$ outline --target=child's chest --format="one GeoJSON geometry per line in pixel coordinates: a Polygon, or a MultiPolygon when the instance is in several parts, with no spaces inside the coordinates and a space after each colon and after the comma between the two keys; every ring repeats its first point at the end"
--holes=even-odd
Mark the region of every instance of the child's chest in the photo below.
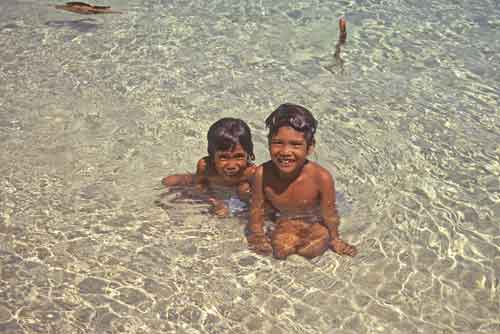
{"type": "Polygon", "coordinates": [[[300,211],[317,207],[319,203],[320,195],[319,189],[312,182],[300,181],[296,181],[289,184],[279,183],[269,184],[264,186],[265,195],[268,201],[270,201],[273,207],[280,211],[300,211]]]}

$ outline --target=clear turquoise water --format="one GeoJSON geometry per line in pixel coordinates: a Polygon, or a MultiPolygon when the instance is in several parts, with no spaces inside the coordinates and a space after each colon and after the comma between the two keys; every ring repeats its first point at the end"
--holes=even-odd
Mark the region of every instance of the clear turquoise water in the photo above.
{"type": "Polygon", "coordinates": [[[98,2],[126,12],[122,15],[84,16],[58,11],[39,1],[1,1],[0,5],[0,333],[465,333],[500,333],[500,108],[500,6],[498,1],[235,1],[120,1],[98,2]],[[355,259],[341,258],[330,252],[310,262],[297,257],[282,262],[252,254],[246,248],[242,219],[219,220],[205,214],[203,204],[176,203],[176,209],[163,209],[154,204],[162,192],[158,180],[173,172],[192,171],[197,160],[206,153],[205,135],[210,123],[223,116],[242,117],[252,126],[258,163],[267,159],[264,119],[277,105],[287,101],[303,104],[312,110],[319,122],[315,159],[332,171],[345,206],[340,233],[359,247],[360,253],[355,259]],[[343,14],[348,22],[348,38],[341,52],[343,67],[333,56],[338,33],[337,20],[343,14]]]}

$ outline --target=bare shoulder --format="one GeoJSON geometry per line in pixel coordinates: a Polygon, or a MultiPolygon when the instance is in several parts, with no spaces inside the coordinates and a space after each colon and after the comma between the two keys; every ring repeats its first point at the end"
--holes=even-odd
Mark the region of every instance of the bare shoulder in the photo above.
{"type": "Polygon", "coordinates": [[[260,173],[260,175],[259,176],[268,180],[271,178],[272,178],[274,165],[272,161],[268,161],[263,163],[258,167],[258,173],[260,173]]]}
{"type": "Polygon", "coordinates": [[[256,166],[254,173],[254,176],[262,179],[264,172],[265,164],[261,164],[261,165],[256,166]]]}
{"type": "Polygon", "coordinates": [[[249,164],[245,170],[244,173],[245,177],[253,177],[256,172],[258,168],[258,166],[254,164],[249,164]]]}
{"type": "Polygon", "coordinates": [[[262,171],[267,170],[265,171],[272,169],[273,167],[274,166],[272,161],[270,160],[268,161],[263,163],[258,167],[263,169],[262,170],[262,171]]]}
{"type": "Polygon", "coordinates": [[[329,183],[333,183],[333,177],[331,173],[325,168],[315,162],[309,161],[306,172],[308,173],[309,177],[313,177],[318,183],[322,184],[329,183]]]}
{"type": "Polygon", "coordinates": [[[208,168],[208,157],[204,157],[200,159],[197,164],[197,174],[204,174],[207,172],[208,168]]]}

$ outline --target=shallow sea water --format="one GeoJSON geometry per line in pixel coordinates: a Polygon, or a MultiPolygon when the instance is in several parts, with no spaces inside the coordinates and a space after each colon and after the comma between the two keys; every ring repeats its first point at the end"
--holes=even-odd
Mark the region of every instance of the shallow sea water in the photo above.
{"type": "Polygon", "coordinates": [[[42,1],[0,1],[0,333],[467,333],[500,333],[500,41],[500,4],[496,0],[391,1],[177,0],[97,2],[126,12],[122,15],[84,16],[55,10],[42,1]],[[206,213],[206,206],[166,195],[169,208],[155,204],[163,192],[158,181],[168,173],[192,171],[197,160],[206,153],[205,135],[209,125],[220,117],[233,116],[247,120],[253,131],[258,163],[267,159],[265,117],[277,106],[285,101],[307,105],[319,120],[316,153],[312,158],[333,172],[342,210],[341,235],[359,247],[359,255],[352,259],[329,252],[311,261],[294,256],[283,262],[248,252],[243,232],[245,217],[220,220],[206,213]],[[339,61],[333,57],[341,14],[347,18],[348,36],[339,61]]]}

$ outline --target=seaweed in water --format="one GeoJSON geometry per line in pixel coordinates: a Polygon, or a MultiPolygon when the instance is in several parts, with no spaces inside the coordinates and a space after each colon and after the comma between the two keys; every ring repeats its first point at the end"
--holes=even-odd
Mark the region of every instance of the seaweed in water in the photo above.
{"type": "Polygon", "coordinates": [[[88,15],[91,14],[121,14],[122,12],[113,10],[108,6],[97,6],[89,4],[82,2],[68,2],[63,5],[55,5],[54,7],[57,9],[64,10],[80,14],[88,15]]]}

